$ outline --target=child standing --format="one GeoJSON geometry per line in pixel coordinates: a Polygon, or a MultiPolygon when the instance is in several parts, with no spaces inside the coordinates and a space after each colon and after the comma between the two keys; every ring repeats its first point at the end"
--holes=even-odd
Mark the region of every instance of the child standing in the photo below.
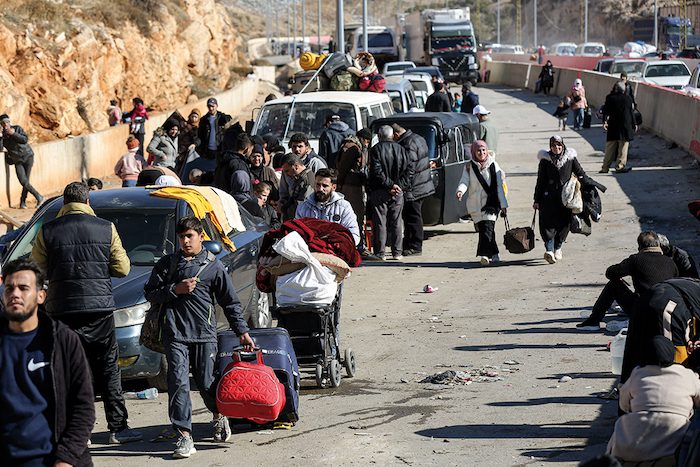
{"type": "Polygon", "coordinates": [[[281,225],[276,210],[267,202],[272,188],[272,183],[265,181],[256,180],[254,183],[254,193],[258,201],[258,204],[263,213],[265,222],[274,230],[279,229],[281,225]]]}
{"type": "Polygon", "coordinates": [[[472,160],[465,164],[462,176],[456,192],[457,201],[461,201],[465,194],[467,209],[471,216],[479,235],[477,251],[482,266],[487,266],[492,262],[499,262],[499,251],[495,236],[495,223],[499,213],[506,214],[507,203],[504,185],[505,176],[495,159],[492,151],[490,155],[485,141],[479,140],[474,142],[471,148],[471,154],[472,160]]]}
{"type": "Polygon", "coordinates": [[[553,114],[553,116],[558,117],[559,121],[558,128],[565,132],[566,127],[566,123],[568,118],[568,111],[569,107],[562,99],[559,103],[557,108],[553,114]]]}
{"type": "Polygon", "coordinates": [[[144,158],[139,154],[137,152],[139,148],[139,141],[134,135],[130,135],[126,142],[128,152],[121,157],[115,166],[115,175],[119,176],[122,180],[122,187],[136,187],[138,176],[146,165],[144,158]]]}
{"type": "Polygon", "coordinates": [[[167,373],[170,419],[179,436],[174,454],[174,458],[186,458],[196,452],[191,434],[192,426],[192,403],[190,397],[190,370],[206,406],[213,414],[214,441],[227,442],[232,434],[227,418],[218,412],[216,402],[215,360],[218,353],[217,330],[214,309],[215,300],[222,308],[231,328],[239,337],[240,343],[247,351],[251,351],[254,344],[248,333],[248,328],[241,312],[241,304],[230,278],[221,261],[202,246],[205,236],[201,221],[192,215],[181,217],[175,229],[179,240],[181,251],[162,257],[155,266],[144,290],[146,299],[154,304],[163,304],[162,336],[168,366],[167,373]]]}

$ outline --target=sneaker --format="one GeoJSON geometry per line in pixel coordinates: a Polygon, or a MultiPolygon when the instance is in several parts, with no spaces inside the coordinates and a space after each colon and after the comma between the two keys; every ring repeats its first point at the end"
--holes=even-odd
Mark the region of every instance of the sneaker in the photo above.
{"type": "Polygon", "coordinates": [[[23,201],[21,202],[20,203],[20,209],[24,209],[24,210],[28,209],[28,208],[25,202],[23,201]]]}
{"type": "Polygon", "coordinates": [[[562,260],[563,256],[561,247],[557,249],[555,249],[554,254],[555,261],[556,260],[562,260]]]}
{"type": "Polygon", "coordinates": [[[41,206],[44,203],[45,199],[46,198],[40,195],[39,196],[37,199],[37,208],[41,206]]]}
{"type": "Polygon", "coordinates": [[[488,266],[490,263],[490,259],[486,256],[482,256],[480,259],[481,265],[484,266],[488,266]]]}
{"type": "Polygon", "coordinates": [[[544,258],[548,263],[552,264],[556,263],[556,259],[553,252],[552,251],[548,251],[544,254],[544,258]]]}
{"type": "Polygon", "coordinates": [[[393,254],[392,256],[393,260],[401,261],[403,259],[403,255],[399,253],[400,254],[393,254]]]}
{"type": "Polygon", "coordinates": [[[576,326],[578,330],[587,331],[596,331],[602,329],[600,328],[600,324],[598,321],[591,318],[589,318],[584,321],[576,325],[576,326]]]}
{"type": "Polygon", "coordinates": [[[183,433],[182,432],[176,444],[176,449],[174,450],[173,457],[176,458],[189,458],[191,454],[197,453],[196,451],[192,437],[183,433]]]}
{"type": "Polygon", "coordinates": [[[131,442],[140,441],[143,439],[142,433],[128,427],[120,432],[114,432],[110,433],[109,444],[122,444],[131,442]]]}
{"type": "Polygon", "coordinates": [[[372,252],[368,249],[365,247],[359,250],[359,251],[362,257],[365,257],[372,256],[372,252]]]}
{"type": "Polygon", "coordinates": [[[631,171],[632,169],[631,167],[627,166],[624,167],[616,170],[615,173],[627,173],[631,171]]]}
{"type": "Polygon", "coordinates": [[[229,440],[232,436],[232,432],[227,417],[222,415],[217,419],[212,419],[213,431],[213,436],[215,441],[221,442],[225,442],[229,440]]]}
{"type": "Polygon", "coordinates": [[[498,254],[494,255],[491,259],[491,262],[495,263],[496,262],[500,262],[500,259],[498,254]]]}

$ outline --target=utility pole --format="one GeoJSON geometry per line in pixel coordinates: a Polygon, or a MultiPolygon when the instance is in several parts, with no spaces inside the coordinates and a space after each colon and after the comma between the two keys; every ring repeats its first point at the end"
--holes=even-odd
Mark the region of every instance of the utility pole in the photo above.
{"type": "Polygon", "coordinates": [[[297,0],[293,0],[293,52],[292,57],[296,59],[297,32],[297,21],[296,6],[297,0]]]}
{"type": "Polygon", "coordinates": [[[305,5],[305,0],[301,0],[302,4],[302,14],[301,12],[302,18],[302,48],[301,50],[303,53],[304,49],[304,44],[306,39],[305,18],[306,20],[305,5]]]}
{"type": "Polygon", "coordinates": [[[658,0],[655,0],[654,3],[654,45],[658,51],[658,0]]]}
{"type": "Polygon", "coordinates": [[[337,10],[336,13],[336,51],[345,53],[344,32],[343,0],[337,0],[336,5],[337,10]]]}
{"type": "Polygon", "coordinates": [[[497,0],[497,42],[499,45],[501,41],[500,32],[500,0],[497,0]]]}
{"type": "Polygon", "coordinates": [[[584,0],[585,4],[585,25],[584,42],[588,42],[588,0],[584,0]]]}
{"type": "Polygon", "coordinates": [[[368,53],[368,33],[367,29],[368,21],[368,0],[363,0],[363,51],[368,53]]]}
{"type": "Polygon", "coordinates": [[[290,13],[289,4],[290,0],[286,0],[287,12],[287,53],[290,54],[293,58],[293,51],[291,51],[292,48],[290,43],[291,39],[290,20],[289,22],[290,17],[290,13]]]}
{"type": "Polygon", "coordinates": [[[318,53],[321,54],[321,48],[322,50],[321,43],[321,0],[318,0],[317,6],[318,16],[317,20],[318,22],[318,32],[317,30],[318,36],[318,53]]]}
{"type": "Polygon", "coordinates": [[[537,27],[537,0],[534,0],[534,45],[537,49],[538,46],[537,27]]]}

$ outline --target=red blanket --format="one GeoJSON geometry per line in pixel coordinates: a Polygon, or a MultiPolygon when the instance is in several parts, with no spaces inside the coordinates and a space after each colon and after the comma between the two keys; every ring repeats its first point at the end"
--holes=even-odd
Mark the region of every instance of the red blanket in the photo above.
{"type": "Polygon", "coordinates": [[[268,293],[273,291],[273,286],[270,282],[271,275],[260,266],[261,258],[265,264],[266,260],[279,255],[272,248],[275,241],[294,231],[298,232],[307,243],[310,251],[330,254],[341,258],[351,267],[358,267],[361,262],[361,256],[357,250],[352,235],[349,230],[342,225],[313,218],[306,217],[285,222],[278,230],[269,231],[263,238],[257,271],[256,281],[258,289],[268,293]]]}

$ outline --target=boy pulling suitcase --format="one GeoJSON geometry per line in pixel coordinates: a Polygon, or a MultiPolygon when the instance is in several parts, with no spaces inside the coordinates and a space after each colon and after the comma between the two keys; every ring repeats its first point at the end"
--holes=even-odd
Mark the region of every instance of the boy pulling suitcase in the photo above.
{"type": "Polygon", "coordinates": [[[227,441],[231,436],[231,431],[227,418],[217,412],[216,398],[215,363],[218,350],[214,303],[214,297],[223,310],[231,328],[239,338],[240,343],[250,352],[254,344],[248,333],[248,328],[241,312],[241,305],[231,281],[222,263],[203,247],[204,233],[200,220],[190,215],[182,218],[177,222],[176,231],[182,250],[162,258],[155,266],[145,288],[145,298],[156,306],[163,304],[161,311],[164,317],[161,321],[163,342],[168,365],[167,376],[169,403],[169,414],[174,427],[180,434],[174,454],[174,458],[185,458],[196,452],[191,434],[192,424],[192,409],[189,379],[190,365],[197,386],[206,406],[213,413],[214,441],[227,441]]]}

